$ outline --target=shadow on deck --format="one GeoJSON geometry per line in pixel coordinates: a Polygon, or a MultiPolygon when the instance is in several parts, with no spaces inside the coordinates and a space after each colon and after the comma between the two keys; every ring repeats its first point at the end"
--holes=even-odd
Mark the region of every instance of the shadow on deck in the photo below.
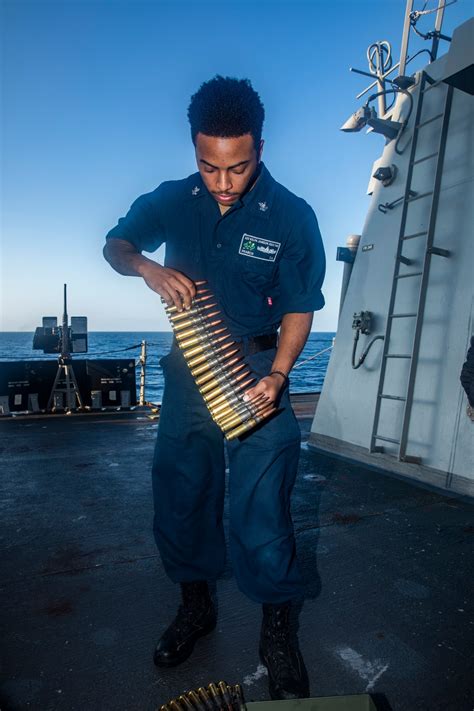
{"type": "MultiPolygon", "coordinates": [[[[191,659],[177,669],[157,670],[151,661],[154,643],[175,612],[177,591],[164,574],[151,534],[152,506],[149,472],[157,424],[139,412],[116,416],[43,417],[2,421],[1,460],[3,566],[1,588],[3,658],[0,708],[4,711],[31,709],[39,711],[150,711],[183,691],[221,679],[242,684],[248,701],[268,699],[265,672],[258,660],[257,649],[260,609],[238,592],[229,566],[218,584],[219,620],[215,633],[199,642],[191,659]]],[[[355,465],[311,452],[304,443],[292,507],[300,562],[307,584],[307,597],[300,616],[300,641],[309,671],[313,697],[371,692],[387,699],[377,707],[397,711],[472,711],[470,632],[473,628],[471,582],[474,506],[355,465]]],[[[315,398],[295,398],[303,433],[308,434],[315,398]]]]}

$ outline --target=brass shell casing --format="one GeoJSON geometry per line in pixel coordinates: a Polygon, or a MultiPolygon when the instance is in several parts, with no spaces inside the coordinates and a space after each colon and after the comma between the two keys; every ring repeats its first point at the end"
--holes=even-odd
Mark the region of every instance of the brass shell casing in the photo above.
{"type": "Polygon", "coordinates": [[[194,707],[190,700],[188,699],[186,695],[183,694],[178,697],[178,701],[181,703],[182,707],[188,711],[195,711],[194,707]]]}
{"type": "Polygon", "coordinates": [[[221,706],[220,701],[220,693],[215,684],[211,683],[208,685],[208,689],[212,698],[217,702],[219,708],[221,706]]]}
{"type": "Polygon", "coordinates": [[[200,687],[197,689],[197,693],[204,704],[208,710],[209,711],[215,711],[215,708],[211,698],[207,690],[204,687],[200,687]]]}
{"type": "Polygon", "coordinates": [[[209,408],[212,413],[218,414],[226,408],[228,407],[232,407],[236,406],[242,401],[238,394],[230,396],[229,395],[228,402],[220,405],[209,404],[209,408]]]}
{"type": "Polygon", "coordinates": [[[232,367],[239,361],[239,356],[237,356],[221,363],[217,362],[214,364],[210,364],[208,361],[208,367],[202,371],[202,374],[197,377],[192,369],[191,372],[195,378],[195,382],[199,387],[214,377],[221,373],[228,373],[232,367]]]}
{"type": "Polygon", "coordinates": [[[239,384],[230,391],[228,392],[225,392],[221,395],[215,398],[212,403],[213,406],[219,405],[227,400],[229,393],[234,393],[234,394],[247,387],[254,381],[254,377],[250,377],[247,381],[239,384]]]}
{"type": "Polygon", "coordinates": [[[171,325],[175,333],[179,333],[179,331],[185,328],[194,327],[199,326],[202,322],[202,318],[200,314],[196,314],[193,316],[189,317],[186,319],[182,320],[177,323],[173,322],[171,325]]]}
{"type": "Polygon", "coordinates": [[[200,386],[200,390],[202,394],[206,394],[221,384],[229,381],[229,379],[247,365],[243,363],[229,370],[221,368],[222,372],[218,373],[213,379],[200,386]]]}
{"type": "Polygon", "coordinates": [[[245,711],[246,707],[243,692],[240,684],[237,684],[231,687],[233,695],[238,707],[238,711],[245,711]]]}
{"type": "Polygon", "coordinates": [[[226,330],[225,328],[217,329],[219,330],[209,331],[206,327],[203,331],[198,333],[194,336],[181,341],[179,345],[183,350],[203,342],[212,342],[213,337],[214,337],[226,330]]]}
{"type": "Polygon", "coordinates": [[[247,403],[244,403],[237,407],[235,406],[226,410],[222,411],[216,415],[211,413],[214,420],[224,432],[224,428],[235,418],[240,418],[242,422],[244,422],[249,419],[258,415],[259,411],[256,407],[252,406],[247,403]]]}
{"type": "Polygon", "coordinates": [[[219,412],[217,412],[209,408],[212,418],[218,423],[227,418],[238,413],[230,403],[230,399],[226,399],[220,407],[219,412]]]}
{"type": "Polygon", "coordinates": [[[246,432],[254,427],[260,422],[265,419],[277,410],[272,405],[268,410],[261,413],[261,415],[251,418],[247,421],[234,429],[233,429],[225,434],[226,440],[230,441],[239,437],[246,432]]]}
{"type": "Polygon", "coordinates": [[[215,397],[225,393],[232,392],[234,391],[234,386],[238,385],[238,383],[244,378],[251,374],[247,371],[236,376],[230,379],[225,383],[220,384],[212,390],[208,392],[203,394],[203,396],[206,402],[212,401],[215,397]]]}
{"type": "Polygon", "coordinates": [[[227,419],[226,421],[220,422],[220,427],[224,433],[228,432],[240,422],[244,423],[252,419],[258,419],[263,412],[268,409],[269,405],[263,405],[256,411],[252,412],[248,409],[246,413],[242,413],[233,417],[227,419]]]}
{"type": "Polygon", "coordinates": [[[221,319],[217,319],[206,324],[205,322],[199,323],[183,331],[175,332],[175,336],[178,343],[187,338],[196,335],[200,333],[210,332],[208,331],[223,322],[221,319]]]}
{"type": "MultiPolygon", "coordinates": [[[[213,297],[214,296],[210,293],[201,296],[196,298],[196,296],[192,301],[192,309],[199,303],[201,303],[213,297]]],[[[167,306],[165,309],[168,315],[179,313],[177,306],[173,305],[171,306],[167,306]]]]}
{"type": "Polygon", "coordinates": [[[193,705],[195,709],[200,709],[201,711],[205,711],[206,707],[204,703],[195,691],[191,690],[186,693],[187,698],[190,700],[193,705]]]}
{"type": "Polygon", "coordinates": [[[184,309],[181,311],[176,310],[175,312],[169,313],[167,308],[166,311],[169,319],[172,323],[197,314],[206,313],[209,309],[214,308],[218,305],[215,303],[210,304],[199,305],[192,305],[191,309],[184,309]]]}
{"type": "MultiPolygon", "coordinates": [[[[210,346],[215,346],[223,341],[229,337],[225,334],[217,339],[206,344],[200,344],[183,352],[184,355],[190,366],[191,363],[189,359],[197,355],[203,354],[207,351],[210,346]]],[[[231,346],[231,343],[227,344],[231,346]]],[[[207,357],[204,355],[204,359],[207,357]]]]}
{"type": "Polygon", "coordinates": [[[223,428],[229,424],[229,423],[237,418],[241,421],[244,421],[254,416],[256,412],[245,406],[234,410],[230,413],[226,414],[225,416],[221,415],[216,416],[219,422],[219,426],[224,430],[223,428]]]}
{"type": "Polygon", "coordinates": [[[219,426],[224,433],[224,434],[228,431],[243,423],[248,421],[251,419],[247,413],[247,416],[243,415],[235,415],[232,417],[227,419],[225,423],[223,422],[219,422],[219,426]]]}
{"type": "Polygon", "coordinates": [[[207,360],[200,363],[193,367],[191,366],[191,362],[188,363],[191,368],[191,374],[195,377],[204,373],[210,369],[214,365],[218,365],[219,363],[223,363],[229,358],[239,352],[239,348],[234,348],[234,350],[229,353],[220,353],[216,350],[214,353],[211,351],[207,360]]]}
{"type": "Polygon", "coordinates": [[[223,681],[218,682],[218,687],[224,700],[227,705],[229,709],[232,709],[232,699],[230,694],[228,685],[223,681]]]}

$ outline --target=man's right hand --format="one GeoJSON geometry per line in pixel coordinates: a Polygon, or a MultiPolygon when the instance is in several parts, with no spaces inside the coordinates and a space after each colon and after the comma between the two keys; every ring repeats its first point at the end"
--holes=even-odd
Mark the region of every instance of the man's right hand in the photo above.
{"type": "Polygon", "coordinates": [[[195,284],[187,277],[179,271],[162,266],[144,256],[128,241],[114,238],[108,240],[104,248],[104,257],[114,269],[122,275],[135,276],[141,276],[149,287],[161,296],[169,306],[175,305],[179,311],[190,308],[192,299],[196,293],[195,284]]]}
{"type": "Polygon", "coordinates": [[[168,306],[175,305],[179,311],[191,308],[191,302],[196,293],[196,288],[194,284],[190,279],[180,272],[171,268],[165,267],[149,260],[140,269],[140,273],[148,287],[160,295],[165,301],[168,306]]]}

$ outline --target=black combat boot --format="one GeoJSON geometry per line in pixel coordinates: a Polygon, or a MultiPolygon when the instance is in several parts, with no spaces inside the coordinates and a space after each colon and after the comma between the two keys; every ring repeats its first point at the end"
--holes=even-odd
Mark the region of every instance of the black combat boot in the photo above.
{"type": "Polygon", "coordinates": [[[287,699],[308,698],[310,694],[308,675],[298,644],[296,636],[290,633],[289,617],[291,606],[291,602],[281,604],[264,604],[259,651],[261,661],[266,667],[268,671],[270,696],[272,700],[287,699]]]}
{"type": "Polygon", "coordinates": [[[207,634],[215,628],[217,620],[217,613],[209,592],[207,582],[203,581],[181,583],[182,600],[175,618],[171,624],[166,630],[156,646],[154,654],[154,663],[158,666],[175,666],[185,661],[191,654],[198,638],[207,634]]]}

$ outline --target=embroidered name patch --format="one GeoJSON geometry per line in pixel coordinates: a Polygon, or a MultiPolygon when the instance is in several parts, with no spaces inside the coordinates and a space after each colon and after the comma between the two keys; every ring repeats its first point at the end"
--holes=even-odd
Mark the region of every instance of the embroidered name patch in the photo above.
{"type": "Polygon", "coordinates": [[[275,260],[281,245],[280,243],[250,235],[245,232],[240,243],[239,254],[245,256],[263,260],[274,262],[275,260]]]}

